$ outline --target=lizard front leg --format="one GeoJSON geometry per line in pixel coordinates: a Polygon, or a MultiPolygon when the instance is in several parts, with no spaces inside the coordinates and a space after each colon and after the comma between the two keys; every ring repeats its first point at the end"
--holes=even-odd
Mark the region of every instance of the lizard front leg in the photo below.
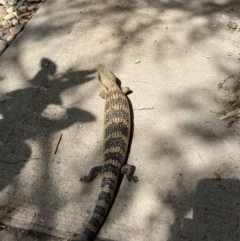
{"type": "Polygon", "coordinates": [[[98,174],[102,173],[103,167],[101,166],[96,166],[92,168],[89,173],[88,176],[85,176],[81,178],[80,179],[81,182],[90,182],[95,179],[95,178],[98,174]]]}

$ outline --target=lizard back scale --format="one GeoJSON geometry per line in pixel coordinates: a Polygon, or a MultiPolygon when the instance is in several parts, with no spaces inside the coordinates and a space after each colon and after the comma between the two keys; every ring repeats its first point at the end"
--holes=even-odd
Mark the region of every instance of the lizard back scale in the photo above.
{"type": "Polygon", "coordinates": [[[129,90],[129,88],[125,88],[121,89],[116,82],[117,80],[114,74],[109,71],[104,65],[98,65],[97,69],[99,82],[102,88],[101,97],[105,99],[104,122],[104,130],[103,153],[104,162],[103,166],[96,166],[91,169],[88,175],[79,180],[83,182],[91,182],[99,173],[103,174],[100,191],[97,202],[92,215],[80,241],[91,241],[94,239],[101,227],[113,201],[119,178],[121,174],[126,174],[129,181],[133,180],[135,182],[139,181],[137,177],[132,175],[136,168],[132,165],[124,165],[127,153],[129,142],[131,127],[131,115],[128,101],[125,95],[129,90]]]}

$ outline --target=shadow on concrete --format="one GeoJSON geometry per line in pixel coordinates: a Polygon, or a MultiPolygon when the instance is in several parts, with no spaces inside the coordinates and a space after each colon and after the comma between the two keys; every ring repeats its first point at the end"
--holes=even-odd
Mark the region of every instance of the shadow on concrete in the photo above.
{"type": "MultiPolygon", "coordinates": [[[[2,117],[2,126],[3,134],[0,138],[1,148],[0,173],[0,190],[3,197],[2,202],[0,202],[0,220],[10,222],[14,214],[18,215],[25,206],[35,206],[33,213],[30,214],[30,217],[37,220],[28,224],[27,228],[44,232],[48,229],[49,233],[54,229],[59,221],[69,219],[67,223],[71,224],[71,215],[60,216],[56,213],[71,202],[79,203],[79,197],[87,192],[92,192],[88,184],[84,184],[82,192],[75,193],[68,202],[60,195],[64,192],[64,188],[60,191],[56,180],[53,176],[53,168],[56,163],[61,165],[61,161],[64,157],[53,157],[51,148],[54,134],[63,130],[76,123],[81,123],[94,121],[95,117],[88,111],[76,108],[66,108],[62,102],[60,96],[62,92],[92,80],[95,70],[77,71],[70,69],[65,73],[60,74],[56,74],[57,66],[49,59],[41,58],[41,68],[32,80],[29,80],[30,87],[25,89],[17,90],[6,94],[5,101],[1,103],[0,113],[2,117]],[[64,110],[64,114],[60,117],[54,115],[54,106],[60,107],[64,110]],[[34,146],[38,146],[39,150],[35,149],[34,153],[38,153],[38,156],[32,156],[33,151],[30,143],[35,143],[34,146]],[[9,121],[14,126],[12,130],[4,131],[4,125],[9,126],[9,121]],[[25,173],[24,168],[26,164],[31,165],[32,162],[32,168],[28,167],[29,173],[25,173]],[[45,110],[52,105],[52,116],[45,110]],[[27,160],[35,157],[40,158],[37,160],[27,160]],[[20,101],[23,106],[18,106],[20,101]],[[22,98],[26,102],[21,102],[22,98]],[[17,109],[17,113],[13,112],[17,109]],[[23,179],[27,176],[26,180],[23,179]]],[[[72,237],[73,234],[66,231],[58,230],[59,235],[72,237]]],[[[31,233],[25,230],[21,236],[24,240],[24,232],[27,238],[31,233]]],[[[54,173],[62,172],[55,168],[54,173]]],[[[65,173],[67,179],[72,178],[65,173]]],[[[22,225],[27,227],[23,220],[22,225]]],[[[83,229],[80,223],[79,230],[83,229]]],[[[11,230],[17,230],[10,226],[11,230]]]]}
{"type": "Polygon", "coordinates": [[[52,182],[50,168],[54,161],[51,148],[54,134],[63,130],[76,123],[80,123],[91,122],[95,120],[95,116],[89,111],[74,107],[70,108],[65,107],[61,100],[60,94],[69,89],[69,94],[71,94],[71,90],[93,79],[95,70],[81,70],[81,71],[70,69],[64,73],[56,74],[57,65],[49,59],[42,58],[40,70],[33,79],[28,82],[32,85],[29,88],[17,90],[6,94],[6,100],[0,103],[1,106],[0,113],[2,117],[1,123],[0,150],[0,188],[2,199],[0,206],[0,219],[11,220],[10,216],[22,206],[32,202],[39,207],[39,219],[41,216],[41,208],[48,204],[48,194],[50,194],[53,207],[57,203],[61,206],[60,198],[52,182]],[[37,149],[35,153],[38,160],[28,160],[28,158],[33,158],[31,142],[36,143],[37,149]],[[30,164],[34,162],[30,172],[23,174],[26,163],[30,164]],[[13,130],[4,130],[4,125],[8,126],[9,122],[13,122],[13,130]],[[59,117],[53,107],[60,107],[62,112],[59,117]],[[21,99],[27,100],[26,102],[19,106],[21,99]],[[46,109],[51,105],[50,111],[46,113],[46,109]],[[4,202],[8,206],[1,206],[4,202]],[[28,179],[24,181],[24,175],[28,179]],[[29,97],[26,99],[22,97],[29,97]],[[18,112],[17,116],[15,111],[18,112]]]}
{"type": "MultiPolygon", "coordinates": [[[[149,215],[149,229],[156,230],[156,228],[163,229],[169,229],[168,237],[167,241],[182,241],[219,240],[223,241],[232,240],[239,240],[240,236],[239,216],[240,206],[239,196],[240,186],[240,181],[231,177],[237,177],[239,174],[239,154],[238,150],[239,142],[239,128],[228,128],[225,121],[221,121],[218,114],[210,111],[213,110],[224,109],[222,103],[225,97],[223,93],[218,103],[213,103],[213,94],[214,90],[205,92],[200,96],[208,100],[204,103],[199,100],[199,89],[189,89],[180,94],[172,94],[170,99],[167,104],[171,111],[173,120],[172,125],[174,131],[165,132],[163,127],[161,135],[153,129],[150,135],[155,138],[156,146],[151,147],[152,156],[153,160],[150,165],[152,169],[163,169],[165,163],[172,165],[173,170],[169,169],[169,173],[162,173],[161,177],[156,177],[156,183],[165,179],[168,184],[153,185],[152,189],[156,189],[160,200],[157,214],[153,214],[149,215]],[[224,178],[220,181],[206,178],[212,175],[213,171],[219,171],[224,178]],[[181,112],[189,113],[187,117],[181,117],[181,112]],[[155,224],[157,219],[162,219],[162,223],[155,224]],[[183,138],[178,140],[177,136],[181,136],[183,138]]],[[[235,85],[229,83],[230,87],[234,86],[233,90],[236,90],[235,85]]],[[[232,83],[239,80],[233,79],[232,83]]],[[[171,116],[167,112],[165,116],[171,116]]],[[[163,240],[162,237],[158,240],[163,240]]]]}
{"type": "Polygon", "coordinates": [[[219,240],[223,241],[234,240],[239,240],[240,232],[240,221],[239,217],[240,207],[239,193],[240,189],[240,181],[236,179],[212,180],[214,179],[203,179],[198,184],[195,192],[191,193],[176,195],[173,193],[169,193],[165,200],[166,205],[171,207],[175,216],[175,222],[171,225],[170,230],[171,235],[168,241],[176,241],[193,240],[197,241],[208,240],[219,240]]]}
{"type": "Polygon", "coordinates": [[[0,111],[1,117],[1,134],[0,139],[1,147],[1,159],[9,160],[10,163],[20,159],[25,159],[32,155],[28,145],[21,145],[26,139],[42,137],[46,134],[50,136],[53,133],[69,126],[78,121],[83,122],[93,121],[95,118],[92,114],[86,111],[74,108],[69,108],[65,110],[64,118],[60,118],[52,116],[50,120],[46,117],[42,113],[47,106],[51,104],[60,105],[64,105],[61,101],[60,94],[67,89],[87,82],[93,79],[91,75],[95,73],[95,70],[77,71],[70,69],[64,74],[55,75],[57,66],[49,59],[42,58],[41,63],[41,69],[32,80],[28,81],[31,85],[29,88],[21,89],[8,93],[4,97],[5,100],[1,102],[1,107],[0,111]],[[9,130],[3,129],[10,123],[17,125],[21,125],[21,130],[9,130]],[[10,136],[15,138],[16,142],[13,142],[10,136]],[[18,104],[24,99],[24,103],[18,104]],[[15,152],[16,157],[13,156],[15,152]]]}
{"type": "MultiPolygon", "coordinates": [[[[8,53],[8,57],[3,60],[12,63],[20,69],[23,77],[25,76],[25,71],[20,59],[20,55],[16,54],[22,49],[21,43],[30,39],[36,42],[44,38],[50,41],[54,39],[68,36],[72,31],[77,21],[84,19],[85,14],[92,16],[86,23],[84,21],[83,25],[86,30],[97,32],[100,24],[108,23],[108,27],[112,32],[112,36],[101,36],[100,41],[102,48],[101,50],[91,54],[91,58],[112,55],[112,61],[121,65],[121,61],[129,48],[136,45],[140,48],[146,44],[147,39],[143,34],[156,28],[157,38],[152,40],[151,46],[155,51],[156,55],[154,56],[158,61],[162,61],[162,52],[168,48],[181,48],[185,51],[190,50],[191,44],[196,42],[200,43],[217,35],[222,28],[226,28],[227,22],[223,23],[223,19],[222,15],[227,15],[231,17],[238,16],[238,1],[233,0],[219,3],[213,3],[209,1],[192,1],[188,0],[182,1],[149,1],[145,0],[140,3],[133,0],[127,2],[123,0],[116,3],[99,1],[95,3],[94,1],[80,1],[63,3],[64,7],[53,12],[52,9],[56,9],[54,1],[47,1],[44,6],[45,8],[44,16],[38,14],[34,17],[37,24],[33,26],[26,26],[32,30],[21,36],[21,41],[15,40],[11,47],[15,50],[8,53]],[[168,32],[176,31],[175,34],[182,33],[184,29],[176,29],[177,26],[183,23],[192,27],[188,32],[186,27],[186,37],[181,44],[168,32]],[[191,21],[203,16],[207,17],[195,28],[191,25],[191,21]],[[178,11],[182,13],[180,17],[173,17],[174,11],[178,11]],[[167,26],[170,18],[174,19],[170,26],[167,26]],[[107,44],[111,41],[115,43],[111,45],[107,44]],[[105,43],[105,48],[102,43],[105,43]],[[228,9],[234,9],[233,11],[228,9]]],[[[219,69],[229,74],[228,68],[221,65],[219,69]]]]}
{"type": "MultiPolygon", "coordinates": [[[[87,111],[74,108],[66,109],[66,117],[55,120],[51,120],[41,115],[46,106],[50,104],[61,105],[60,93],[67,88],[92,80],[91,74],[95,71],[77,71],[71,70],[59,76],[55,76],[56,65],[49,60],[43,60],[43,67],[31,82],[33,86],[42,81],[41,87],[18,90],[8,94],[9,99],[2,104],[6,106],[0,111],[5,121],[12,121],[11,112],[6,105],[8,101],[12,101],[11,107],[15,104],[13,97],[21,95],[29,95],[32,102],[27,110],[21,114],[22,128],[12,130],[6,138],[0,136],[0,140],[4,145],[1,150],[4,154],[4,160],[16,160],[20,158],[27,158],[31,156],[31,147],[26,144],[26,140],[30,139],[39,141],[41,149],[45,149],[46,156],[43,157],[43,170],[38,177],[40,181],[31,195],[39,196],[39,203],[43,206],[51,202],[46,197],[48,192],[52,192],[53,188],[43,193],[39,191],[50,185],[48,167],[50,147],[53,134],[77,122],[88,122],[94,120],[94,116],[87,111]],[[34,91],[34,100],[31,96],[34,91]]],[[[147,11],[142,14],[136,1],[128,1],[129,7],[123,0],[117,4],[105,4],[101,10],[92,8],[87,12],[92,18],[87,24],[89,30],[94,29],[99,17],[102,22],[107,21],[113,31],[114,37],[118,40],[116,45],[109,46],[108,44],[96,55],[101,56],[107,52],[116,57],[110,59],[120,65],[122,57],[126,54],[126,50],[133,45],[139,46],[146,44],[142,33],[155,28],[161,28],[161,35],[156,43],[156,60],[160,59],[161,48],[169,43],[179,46],[167,33],[171,28],[166,29],[164,21],[168,18],[168,10],[181,10],[186,14],[185,18],[175,20],[176,25],[180,22],[190,23],[196,16],[206,16],[206,21],[202,24],[188,33],[187,39],[181,47],[186,49],[189,44],[195,41],[203,41],[217,34],[224,25],[213,16],[218,12],[221,19],[221,11],[224,15],[226,8],[237,5],[239,1],[229,1],[224,4],[216,4],[200,1],[193,4],[189,1],[164,2],[144,1],[145,7],[154,9],[157,17],[151,19],[147,11]],[[130,25],[136,15],[140,19],[150,19],[149,21],[136,21],[136,26],[126,31],[126,26],[130,25]]],[[[227,200],[222,197],[225,193],[236,201],[238,197],[221,188],[220,183],[232,190],[239,188],[239,182],[233,179],[218,181],[205,179],[199,183],[196,192],[185,193],[175,197],[169,194],[165,201],[173,210],[177,219],[171,227],[171,240],[201,240],[205,240],[213,234],[221,240],[227,240],[222,238],[222,231],[216,232],[217,226],[223,218],[226,224],[234,216],[227,200]],[[203,220],[207,220],[208,213],[215,211],[220,214],[220,218],[216,218],[216,225],[203,226],[203,220]],[[222,199],[214,206],[208,195],[215,191],[215,196],[222,199]],[[231,215],[222,215],[222,209],[230,211],[231,215]],[[192,210],[193,218],[184,218],[192,210]],[[196,228],[196,233],[191,232],[192,227],[196,228]],[[208,205],[208,210],[203,208],[208,205]]],[[[230,136],[231,134],[228,130],[224,130],[220,133],[203,123],[181,122],[179,130],[185,132],[186,136],[189,132],[210,143],[221,141],[223,136],[230,136]]],[[[53,25],[62,19],[65,9],[60,12],[55,11],[55,19],[47,25],[39,26],[39,31],[32,32],[27,38],[33,37],[36,41],[42,37],[50,38],[54,28],[56,34],[67,34],[63,31],[72,31],[73,22],[66,21],[57,26],[53,25]]],[[[15,165],[0,163],[0,191],[11,185],[23,168],[26,163],[20,162],[15,165]]],[[[162,158],[170,153],[172,158],[182,156],[186,154],[179,143],[170,135],[165,137],[170,139],[174,142],[161,145],[161,151],[152,154],[162,158]]],[[[186,101],[183,96],[176,101],[179,107],[186,107],[186,109],[198,109],[197,102],[186,101]]],[[[54,201],[51,205],[56,208],[64,205],[58,194],[53,192],[54,201]]],[[[21,68],[20,59],[15,55],[9,57],[6,61],[15,61],[17,67],[21,68]]],[[[17,187],[12,187],[12,195],[5,197],[10,203],[16,195],[17,187]]],[[[234,240],[236,232],[232,231],[231,235],[227,233],[226,227],[221,228],[226,231],[228,240],[234,240]]],[[[104,36],[100,41],[107,43],[110,36],[104,36]]],[[[220,63],[218,68],[229,75],[228,68],[221,68],[220,63]]],[[[75,3],[67,3],[72,5],[72,9],[77,9],[79,5],[75,3]]],[[[39,216],[44,219],[44,215],[40,209],[39,216]]],[[[54,220],[50,220],[50,226],[54,226],[54,220]]],[[[48,9],[50,17],[50,10],[55,7],[51,5],[48,9]]],[[[15,44],[16,49],[15,53],[20,45],[15,44]]],[[[90,56],[94,58],[95,52],[90,56]]],[[[4,79],[3,75],[0,79],[4,79]]],[[[54,217],[54,210],[52,216],[54,217]]]]}

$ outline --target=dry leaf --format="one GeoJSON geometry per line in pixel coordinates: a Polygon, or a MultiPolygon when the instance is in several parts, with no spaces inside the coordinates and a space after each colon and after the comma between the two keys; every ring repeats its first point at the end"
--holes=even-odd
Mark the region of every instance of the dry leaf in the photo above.
{"type": "Polygon", "coordinates": [[[221,180],[221,177],[219,173],[215,172],[214,171],[213,176],[212,178],[216,180],[221,180]]]}

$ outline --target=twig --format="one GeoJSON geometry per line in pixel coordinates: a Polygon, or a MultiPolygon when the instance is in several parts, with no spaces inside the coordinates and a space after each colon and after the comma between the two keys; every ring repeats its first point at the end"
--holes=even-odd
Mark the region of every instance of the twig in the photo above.
{"type": "Polygon", "coordinates": [[[52,144],[52,153],[55,154],[56,154],[58,148],[62,135],[62,133],[56,133],[52,144]]]}
{"type": "Polygon", "coordinates": [[[203,161],[204,161],[202,157],[198,151],[198,155],[202,162],[203,161]]]}
{"type": "Polygon", "coordinates": [[[184,1],[174,0],[175,1],[182,4],[186,4],[185,3],[184,1]]]}
{"type": "Polygon", "coordinates": [[[140,131],[143,136],[144,136],[144,134],[138,124],[134,122],[134,123],[140,131]]]}
{"type": "Polygon", "coordinates": [[[220,88],[224,85],[227,80],[233,77],[239,73],[239,69],[237,72],[230,76],[224,79],[222,83],[220,82],[218,85],[219,89],[220,88]]]}
{"type": "Polygon", "coordinates": [[[198,55],[205,58],[211,59],[211,57],[209,56],[202,55],[196,51],[194,47],[192,45],[192,48],[193,52],[194,52],[198,55]]]}
{"type": "Polygon", "coordinates": [[[19,162],[24,162],[32,160],[37,160],[40,158],[30,158],[26,159],[21,159],[13,161],[11,161],[0,159],[0,163],[1,162],[12,164],[15,164],[19,162]]]}
{"type": "Polygon", "coordinates": [[[228,103],[227,107],[222,110],[218,112],[211,110],[210,111],[211,113],[220,114],[224,111],[229,108],[229,104],[228,103]]]}
{"type": "Polygon", "coordinates": [[[229,39],[231,41],[238,43],[240,42],[239,40],[229,39]]]}
{"type": "Polygon", "coordinates": [[[230,112],[224,116],[219,119],[223,120],[231,117],[235,117],[239,115],[240,115],[240,108],[237,109],[230,112]]]}
{"type": "Polygon", "coordinates": [[[148,107],[150,108],[145,108],[133,109],[136,110],[151,110],[155,108],[153,107],[148,107]]]}
{"type": "Polygon", "coordinates": [[[227,141],[223,139],[223,140],[228,147],[231,148],[231,147],[227,141]]]}

